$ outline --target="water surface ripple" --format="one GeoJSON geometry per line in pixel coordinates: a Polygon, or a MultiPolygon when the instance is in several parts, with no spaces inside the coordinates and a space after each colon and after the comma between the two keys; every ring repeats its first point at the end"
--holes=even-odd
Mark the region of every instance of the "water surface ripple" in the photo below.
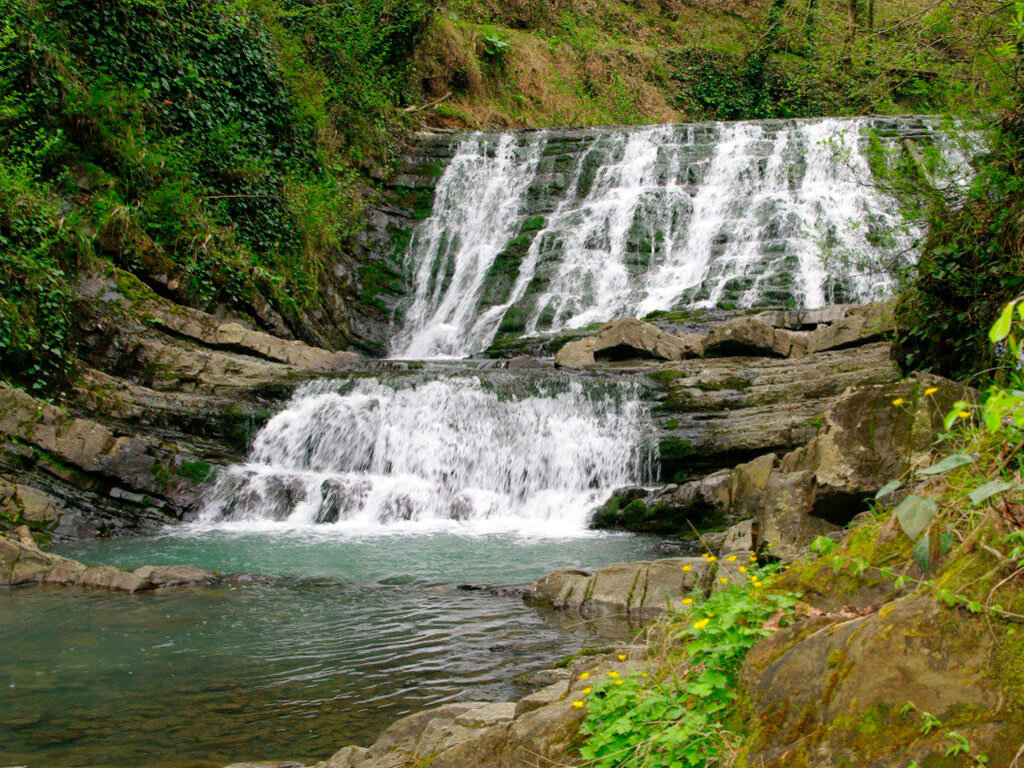
{"type": "Polygon", "coordinates": [[[525,583],[554,566],[592,567],[612,561],[654,556],[655,540],[630,536],[587,536],[568,539],[534,539],[518,536],[397,535],[357,538],[322,535],[207,532],[81,544],[65,552],[83,560],[134,567],[143,563],[189,562],[227,572],[252,571],[276,577],[215,587],[126,595],[53,588],[19,588],[0,595],[0,755],[3,763],[45,768],[206,768],[244,759],[322,759],[344,743],[369,743],[393,718],[450,700],[506,700],[529,691],[526,676],[595,639],[595,627],[563,615],[546,615],[516,599],[457,589],[462,582],[525,583]]]}

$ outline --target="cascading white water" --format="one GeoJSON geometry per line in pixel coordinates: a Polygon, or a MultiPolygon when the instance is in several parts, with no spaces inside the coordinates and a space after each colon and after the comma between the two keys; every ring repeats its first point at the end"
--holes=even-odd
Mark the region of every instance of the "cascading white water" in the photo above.
{"type": "Polygon", "coordinates": [[[400,334],[395,343],[405,358],[461,357],[473,338],[495,330],[485,319],[476,315],[476,301],[488,269],[496,256],[512,236],[517,225],[522,196],[532,178],[543,142],[542,137],[534,137],[522,144],[514,134],[503,134],[496,143],[479,134],[474,134],[461,142],[436,189],[434,208],[436,212],[413,237],[409,249],[417,254],[415,297],[407,315],[409,332],[400,334]]]}
{"type": "Polygon", "coordinates": [[[459,375],[406,387],[363,379],[350,386],[317,381],[300,389],[285,409],[270,420],[256,438],[247,463],[230,468],[220,475],[200,520],[207,525],[260,526],[329,526],[348,531],[455,528],[476,531],[514,530],[539,535],[575,534],[585,530],[588,513],[615,488],[652,480],[655,453],[650,418],[633,384],[606,385],[591,391],[578,381],[534,383],[531,393],[519,397],[494,382],[459,375]]]}
{"type": "MultiPolygon", "coordinates": [[[[615,317],[690,307],[738,307],[794,304],[810,308],[836,301],[865,301],[879,298],[889,290],[888,266],[913,260],[917,232],[901,218],[897,203],[873,185],[869,161],[869,131],[878,121],[866,118],[671,125],[569,132],[474,135],[463,140],[439,182],[432,215],[415,235],[406,255],[415,274],[416,294],[391,353],[399,357],[465,356],[485,349],[498,331],[525,334],[581,327],[615,317]],[[531,217],[542,222],[521,259],[502,265],[500,254],[527,231],[519,228],[531,217]],[[510,289],[497,300],[488,299],[487,280],[504,279],[515,269],[510,289]]],[[[906,119],[908,134],[940,147],[941,138],[925,120],[906,119]]],[[[892,119],[884,143],[899,147],[892,119]]],[[[953,166],[966,161],[950,155],[953,166]]]]}

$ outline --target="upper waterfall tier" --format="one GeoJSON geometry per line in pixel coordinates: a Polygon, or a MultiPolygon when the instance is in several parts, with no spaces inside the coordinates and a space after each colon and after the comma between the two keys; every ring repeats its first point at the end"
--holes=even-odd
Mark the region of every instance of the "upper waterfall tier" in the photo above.
{"type": "Polygon", "coordinates": [[[486,379],[462,374],[440,379],[400,382],[369,380],[310,383],[299,390],[285,409],[271,419],[255,439],[247,464],[231,467],[220,476],[205,507],[204,521],[211,524],[284,522],[291,527],[330,523],[345,530],[446,528],[458,520],[460,530],[518,530],[529,533],[556,535],[584,531],[589,512],[617,487],[653,480],[657,451],[651,419],[634,383],[587,382],[559,378],[503,377],[497,373],[486,379]]]}
{"type": "MultiPolygon", "coordinates": [[[[890,289],[892,267],[912,261],[918,233],[904,221],[894,200],[872,184],[871,149],[887,145],[902,151],[908,140],[942,148],[947,141],[928,120],[917,118],[868,118],[665,125],[637,128],[467,134],[452,140],[450,156],[436,181],[432,213],[412,231],[405,258],[415,291],[391,350],[397,357],[424,358],[470,355],[484,350],[498,334],[527,334],[581,327],[616,317],[689,307],[820,306],[831,302],[876,300],[890,289]]],[[[944,154],[963,168],[959,153],[944,154]]]]}

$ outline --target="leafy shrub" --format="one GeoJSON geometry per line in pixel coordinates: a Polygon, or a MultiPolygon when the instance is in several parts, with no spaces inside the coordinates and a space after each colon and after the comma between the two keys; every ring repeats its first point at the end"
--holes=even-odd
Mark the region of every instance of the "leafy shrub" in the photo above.
{"type": "Polygon", "coordinates": [[[199,0],[0,0],[0,158],[5,192],[16,186],[18,194],[4,196],[3,286],[23,286],[3,293],[0,376],[17,378],[21,353],[44,337],[41,367],[26,376],[49,387],[69,350],[67,335],[42,316],[55,303],[65,309],[80,261],[56,256],[56,239],[85,256],[108,258],[136,274],[176,276],[177,298],[206,309],[224,303],[259,320],[264,296],[299,336],[304,335],[304,313],[316,300],[320,271],[346,248],[349,236],[362,226],[369,171],[379,171],[393,159],[400,105],[406,97],[407,62],[432,5],[425,0],[372,0],[360,3],[328,3],[321,0],[259,0],[253,3],[211,3],[199,0]]]}
{"type": "Polygon", "coordinates": [[[669,634],[678,645],[678,657],[664,667],[681,671],[671,674],[634,674],[625,679],[615,677],[594,686],[583,701],[588,713],[580,731],[586,738],[579,754],[593,768],[703,768],[721,757],[728,719],[737,697],[737,682],[741,664],[750,647],[774,630],[797,603],[797,596],[789,593],[766,593],[760,582],[778,567],[752,570],[749,584],[736,585],[717,593],[693,608],[669,618],[669,634]]]}
{"type": "Polygon", "coordinates": [[[928,369],[957,378],[966,378],[990,371],[995,360],[984,330],[1003,304],[1024,287],[1024,107],[1019,106],[1006,115],[991,139],[990,152],[984,159],[965,202],[957,208],[937,207],[929,217],[929,231],[915,276],[898,300],[896,316],[899,327],[899,362],[907,369],[928,369]]]}

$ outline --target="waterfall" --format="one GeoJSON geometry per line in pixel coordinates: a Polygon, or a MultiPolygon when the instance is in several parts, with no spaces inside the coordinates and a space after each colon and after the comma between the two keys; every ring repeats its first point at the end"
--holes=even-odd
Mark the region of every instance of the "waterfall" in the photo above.
{"type": "Polygon", "coordinates": [[[487,272],[497,255],[514,234],[523,195],[535,170],[542,142],[540,137],[521,142],[512,134],[504,134],[495,142],[478,133],[462,140],[435,191],[435,213],[413,237],[409,247],[417,256],[414,300],[408,312],[408,332],[399,336],[396,343],[406,358],[461,357],[474,340],[494,331],[487,317],[478,318],[476,302],[487,272]]]}
{"type": "Polygon", "coordinates": [[[589,512],[619,486],[652,481],[656,456],[649,414],[641,403],[637,386],[630,383],[584,384],[579,381],[503,381],[470,376],[453,377],[402,385],[364,378],[354,383],[314,382],[298,390],[285,409],[270,420],[256,438],[246,463],[226,469],[217,480],[200,519],[205,525],[314,527],[351,531],[456,529],[478,531],[516,530],[534,534],[555,535],[583,532],[589,512]]]}
{"type": "Polygon", "coordinates": [[[883,145],[899,148],[902,139],[939,146],[942,138],[929,121],[918,118],[832,118],[470,135],[462,139],[438,182],[432,214],[414,233],[405,257],[417,287],[391,354],[409,358],[465,356],[483,351],[497,335],[527,335],[580,327],[621,316],[688,308],[782,306],[816,307],[835,302],[875,300],[890,292],[892,267],[911,263],[919,232],[902,218],[897,203],[871,182],[870,131],[878,127],[883,145]]]}

